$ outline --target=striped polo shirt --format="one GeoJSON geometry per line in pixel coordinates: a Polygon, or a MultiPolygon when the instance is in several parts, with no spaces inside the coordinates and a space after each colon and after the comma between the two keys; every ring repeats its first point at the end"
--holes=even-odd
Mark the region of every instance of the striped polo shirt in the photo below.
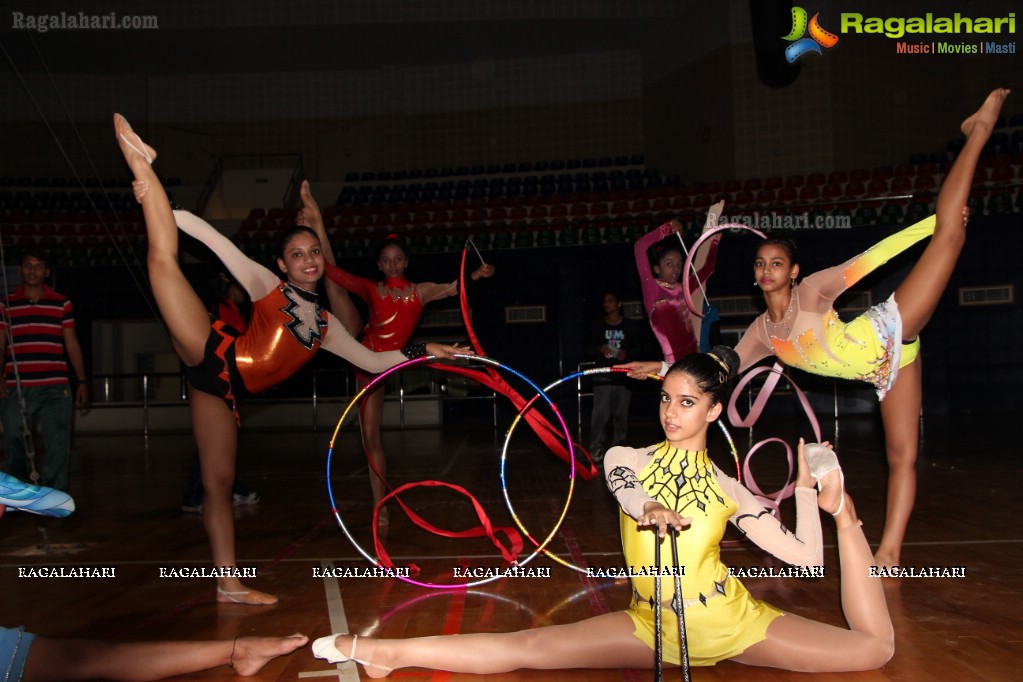
{"type": "MultiPolygon", "coordinates": [[[[19,286],[9,298],[7,307],[0,305],[3,314],[0,318],[0,333],[6,334],[9,321],[22,386],[48,386],[68,383],[68,371],[65,355],[63,336],[64,329],[74,328],[74,317],[70,300],[44,285],[44,291],[38,300],[32,301],[25,296],[23,287],[19,286]]],[[[8,386],[15,386],[10,339],[8,339],[4,370],[8,386]]]]}

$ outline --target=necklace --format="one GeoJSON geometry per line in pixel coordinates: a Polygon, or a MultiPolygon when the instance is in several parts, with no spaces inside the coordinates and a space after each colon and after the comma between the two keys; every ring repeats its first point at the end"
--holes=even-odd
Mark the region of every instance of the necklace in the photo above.
{"type": "Polygon", "coordinates": [[[770,311],[765,311],[763,318],[765,331],[769,337],[776,336],[770,332],[773,328],[776,332],[780,329],[784,329],[784,337],[788,338],[792,329],[792,323],[791,318],[796,305],[798,288],[792,288],[790,296],[790,302],[785,314],[779,322],[770,321],[770,311]]]}

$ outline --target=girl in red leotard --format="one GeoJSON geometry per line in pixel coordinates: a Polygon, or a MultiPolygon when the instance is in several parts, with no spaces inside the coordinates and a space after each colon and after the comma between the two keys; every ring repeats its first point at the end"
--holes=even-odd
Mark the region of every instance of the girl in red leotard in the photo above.
{"type": "MultiPolygon", "coordinates": [[[[368,306],[369,318],[361,333],[362,346],[379,353],[404,347],[414,333],[424,306],[432,301],[456,295],[458,291],[458,280],[447,283],[412,283],[404,277],[409,258],[397,235],[389,235],[378,249],[377,264],[384,277],[382,282],[356,276],[336,266],[331,253],[325,254],[328,262],[325,274],[330,282],[361,298],[368,306]]],[[[383,409],[384,387],[381,382],[360,404],[360,424],[364,448],[375,470],[369,472],[375,507],[386,494],[386,459],[381,436],[381,421],[383,409]]],[[[312,228],[321,237],[321,243],[328,243],[319,209],[309,190],[308,183],[304,183],[301,192],[304,206],[297,221],[312,228]]],[[[351,301],[345,302],[346,295],[339,297],[335,290],[331,299],[335,314],[343,320],[353,319],[351,301]],[[343,309],[336,308],[339,301],[343,309]]],[[[473,281],[493,276],[494,265],[483,264],[470,275],[473,281]]],[[[360,390],[372,380],[373,373],[357,372],[360,390]]],[[[387,516],[385,508],[380,514],[381,523],[386,523],[387,516]]],[[[354,337],[359,330],[348,328],[354,337]]]]}

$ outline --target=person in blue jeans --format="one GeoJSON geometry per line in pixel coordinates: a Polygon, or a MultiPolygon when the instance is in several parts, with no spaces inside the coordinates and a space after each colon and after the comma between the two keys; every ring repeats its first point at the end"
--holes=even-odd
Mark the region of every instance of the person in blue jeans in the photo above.
{"type": "Polygon", "coordinates": [[[4,371],[5,377],[0,393],[3,403],[0,415],[3,424],[6,467],[10,474],[26,480],[32,478],[33,464],[29,461],[26,445],[36,418],[40,420],[45,452],[37,483],[64,491],[68,484],[71,424],[74,408],[88,405],[87,379],[83,354],[75,329],[75,319],[71,303],[66,297],[46,285],[50,272],[45,251],[27,250],[23,256],[20,268],[22,283],[0,305],[0,347],[5,359],[4,371]],[[74,384],[69,380],[68,361],[74,372],[74,384]]]}

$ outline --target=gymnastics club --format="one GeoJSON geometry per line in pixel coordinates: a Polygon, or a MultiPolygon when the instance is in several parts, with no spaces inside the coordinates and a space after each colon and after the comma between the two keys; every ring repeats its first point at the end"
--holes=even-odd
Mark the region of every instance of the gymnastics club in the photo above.
{"type": "Polygon", "coordinates": [[[677,538],[680,532],[673,527],[669,527],[674,564],[674,585],[675,597],[674,602],[678,618],[680,663],[682,668],[684,682],[690,682],[690,666],[685,623],[684,606],[681,583],[680,566],[680,561],[677,538]]]}
{"type": "Polygon", "coordinates": [[[662,640],[663,636],[661,600],[662,600],[660,575],[661,571],[660,539],[657,524],[653,529],[653,533],[655,548],[655,593],[654,597],[655,621],[655,650],[654,654],[655,660],[655,682],[663,682],[663,651],[662,640]]]}

